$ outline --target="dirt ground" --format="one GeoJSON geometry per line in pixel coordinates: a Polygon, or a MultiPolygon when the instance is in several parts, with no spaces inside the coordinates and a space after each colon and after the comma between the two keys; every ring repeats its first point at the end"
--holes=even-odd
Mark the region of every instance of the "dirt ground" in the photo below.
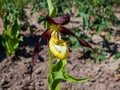
{"type": "MultiPolygon", "coordinates": [[[[26,28],[22,28],[22,33],[24,40],[24,41],[20,43],[20,46],[18,50],[15,55],[9,56],[6,55],[4,49],[1,44],[1,35],[0,36],[0,90],[48,90],[47,76],[48,70],[49,72],[48,61],[48,49],[47,45],[43,45],[43,49],[39,54],[39,58],[36,64],[33,69],[32,79],[30,79],[30,66],[32,58],[32,54],[34,46],[40,35],[44,30],[44,29],[43,25],[37,24],[37,20],[40,14],[45,12],[43,12],[30,16],[30,14],[29,10],[26,10],[28,21],[30,23],[30,27],[29,30],[23,30],[26,28]]],[[[80,47],[75,51],[71,51],[68,58],[68,63],[67,67],[68,69],[70,74],[78,78],[88,77],[92,77],[92,79],[86,82],[82,83],[77,83],[61,82],[61,90],[120,90],[120,59],[115,62],[113,62],[113,56],[109,57],[107,61],[103,61],[98,63],[95,63],[93,59],[89,58],[82,57],[82,48],[80,47]]],[[[119,37],[116,41],[114,40],[110,40],[111,42],[110,46],[113,51],[114,49],[114,48],[117,44],[117,50],[120,51],[120,40],[119,37]]],[[[92,38],[92,39],[97,46],[97,43],[103,43],[103,39],[99,36],[95,34],[92,38]]],[[[116,28],[114,28],[114,32],[120,31],[120,29],[116,28]]],[[[79,19],[73,19],[72,17],[71,21],[75,21],[79,19]]],[[[120,21],[120,14],[118,13],[117,14],[120,21]]],[[[111,53],[107,53],[107,57],[108,56],[112,53],[110,52],[111,53]]],[[[0,29],[0,31],[2,34],[2,29],[0,29]]],[[[67,26],[71,26],[71,22],[70,24],[67,26]]],[[[72,26],[74,26],[74,23],[72,23],[72,26]]],[[[93,42],[89,44],[93,45],[93,42]]],[[[21,24],[25,24],[24,22],[21,24]]]]}

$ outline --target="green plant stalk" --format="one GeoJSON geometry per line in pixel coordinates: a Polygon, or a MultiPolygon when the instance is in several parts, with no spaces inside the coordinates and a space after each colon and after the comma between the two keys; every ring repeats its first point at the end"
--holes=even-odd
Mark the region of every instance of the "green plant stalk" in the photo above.
{"type": "Polygon", "coordinates": [[[0,18],[1,16],[2,18],[3,10],[4,5],[2,0],[0,0],[0,18]]]}
{"type": "Polygon", "coordinates": [[[49,49],[49,70],[48,78],[48,82],[49,90],[53,90],[51,88],[51,78],[49,76],[52,76],[52,55],[49,49]]]}
{"type": "MultiPolygon", "coordinates": [[[[52,61],[52,55],[50,51],[49,49],[49,75],[47,75],[51,77],[48,77],[49,86],[49,90],[60,90],[60,87],[59,80],[56,86],[57,87],[53,89],[52,86],[52,82],[55,82],[55,80],[54,80],[52,75],[53,73],[53,69],[52,71],[53,66],[52,61]],[[52,81],[52,80],[53,80],[54,81],[52,81]]],[[[53,3],[52,4],[52,0],[47,0],[48,7],[49,11],[49,16],[51,17],[55,17],[57,13],[57,11],[53,3]]],[[[48,23],[46,23],[46,26],[47,28],[50,27],[48,23]]]]}
{"type": "MultiPolygon", "coordinates": [[[[52,55],[49,49],[49,73],[51,77],[53,74],[53,70],[52,69],[53,67],[52,58],[53,60],[52,55]]],[[[49,85],[49,90],[60,90],[60,81],[58,81],[58,82],[55,89],[52,88],[51,86],[52,86],[50,82],[49,85]]],[[[51,80],[49,77],[48,79],[50,79],[50,80],[47,80],[51,82],[51,80]]],[[[53,82],[55,82],[54,80],[53,82]]],[[[58,68],[59,68],[59,67],[58,66],[58,68]]]]}
{"type": "Polygon", "coordinates": [[[56,90],[60,90],[60,82],[59,82],[56,87],[56,90]]]}
{"type": "Polygon", "coordinates": [[[47,0],[49,12],[49,16],[51,17],[55,17],[57,13],[57,11],[55,7],[52,2],[52,0],[47,0]]]}
{"type": "Polygon", "coordinates": [[[53,68],[52,63],[52,55],[49,49],[49,71],[51,75],[52,73],[52,66],[53,68]]]}
{"type": "MultiPolygon", "coordinates": [[[[52,2],[52,0],[47,0],[48,7],[49,11],[48,12],[50,13],[48,13],[50,17],[55,17],[57,14],[57,10],[55,6],[52,2]]],[[[45,24],[45,28],[46,26],[47,28],[51,26],[46,22],[45,24]]]]}
{"type": "Polygon", "coordinates": [[[49,12],[53,10],[53,4],[51,0],[47,0],[49,12]]]}

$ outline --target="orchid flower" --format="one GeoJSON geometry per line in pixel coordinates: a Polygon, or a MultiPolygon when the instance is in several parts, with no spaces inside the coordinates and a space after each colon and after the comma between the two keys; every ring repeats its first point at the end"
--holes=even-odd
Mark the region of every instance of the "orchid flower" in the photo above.
{"type": "Polygon", "coordinates": [[[48,16],[46,18],[47,23],[50,24],[50,28],[49,28],[44,32],[43,33],[37,43],[34,49],[33,56],[33,60],[34,62],[37,58],[40,50],[40,46],[43,38],[44,39],[47,41],[48,45],[49,48],[51,53],[56,57],[62,60],[66,58],[67,58],[69,52],[68,47],[65,41],[61,38],[61,34],[71,35],[77,38],[77,39],[80,44],[80,45],[91,48],[93,50],[92,46],[87,42],[84,40],[75,35],[72,31],[63,26],[64,25],[70,22],[70,17],[67,13],[66,15],[53,18],[52,18],[48,16]]]}

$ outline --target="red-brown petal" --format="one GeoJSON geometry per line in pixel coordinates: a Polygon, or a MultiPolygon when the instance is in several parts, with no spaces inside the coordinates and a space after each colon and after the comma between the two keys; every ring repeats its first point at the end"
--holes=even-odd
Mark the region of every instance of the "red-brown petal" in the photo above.
{"type": "Polygon", "coordinates": [[[94,50],[90,44],[84,40],[78,37],[77,38],[78,42],[79,40],[80,45],[91,48],[93,50],[94,52],[94,50]]]}
{"type": "Polygon", "coordinates": [[[64,27],[60,27],[59,30],[61,33],[74,36],[76,37],[76,35],[70,30],[64,27]]]}
{"type": "Polygon", "coordinates": [[[50,29],[48,29],[44,32],[43,33],[41,36],[41,38],[49,40],[51,36],[52,30],[50,29]]]}
{"type": "Polygon", "coordinates": [[[75,37],[76,37],[80,44],[80,45],[91,48],[93,50],[94,50],[90,44],[84,40],[76,36],[73,32],[68,29],[64,27],[60,27],[59,30],[61,33],[74,36],[75,37]]]}

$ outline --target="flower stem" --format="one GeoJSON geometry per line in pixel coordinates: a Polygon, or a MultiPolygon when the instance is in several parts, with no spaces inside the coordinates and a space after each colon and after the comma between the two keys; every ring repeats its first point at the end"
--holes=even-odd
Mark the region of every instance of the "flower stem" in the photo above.
{"type": "Polygon", "coordinates": [[[53,86],[52,83],[53,85],[52,81],[50,80],[54,80],[52,76],[54,71],[52,70],[53,66],[52,60],[53,58],[52,59],[52,54],[50,50],[49,51],[49,75],[48,79],[49,83],[48,82],[49,86],[49,90],[60,90],[60,81],[55,81],[57,80],[53,81],[54,82],[56,82],[56,87],[51,87],[53,86]]]}
{"type": "Polygon", "coordinates": [[[49,49],[49,69],[50,75],[52,72],[52,55],[49,49]]]}
{"type": "Polygon", "coordinates": [[[55,90],[60,90],[60,81],[57,85],[55,90]]]}

